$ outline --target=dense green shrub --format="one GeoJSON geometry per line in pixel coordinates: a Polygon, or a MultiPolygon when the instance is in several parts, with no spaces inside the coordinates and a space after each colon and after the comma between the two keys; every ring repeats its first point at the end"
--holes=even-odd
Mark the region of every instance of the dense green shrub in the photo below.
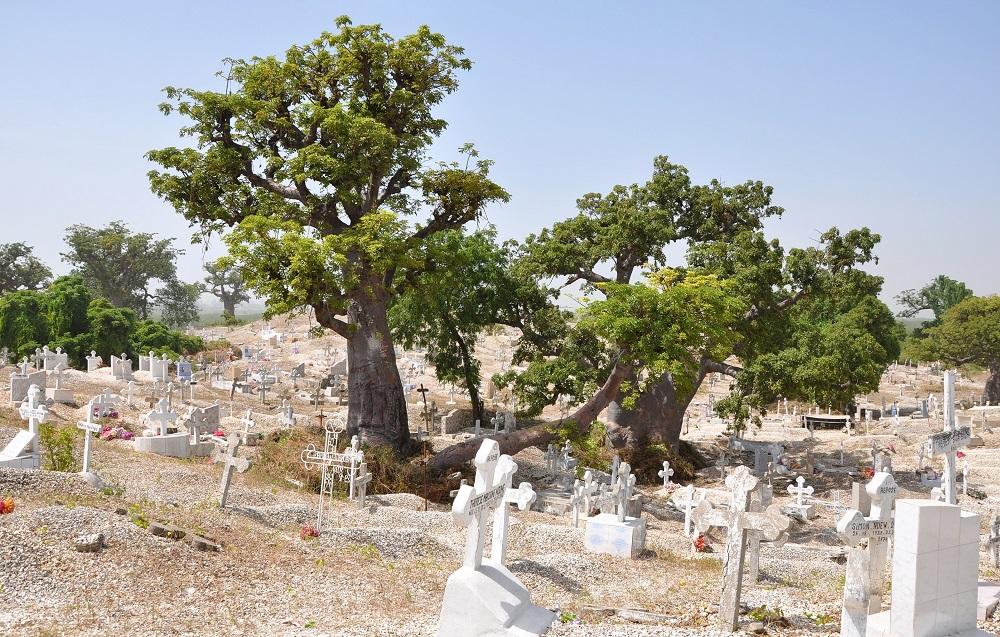
{"type": "Polygon", "coordinates": [[[92,349],[107,359],[112,355],[146,353],[151,350],[158,355],[166,353],[170,357],[193,354],[205,348],[202,339],[173,331],[160,322],[149,320],[139,321],[133,309],[115,307],[106,299],[93,296],[81,277],[73,275],[59,278],[44,291],[16,291],[0,297],[0,347],[6,346],[16,360],[32,355],[37,348],[47,345],[53,350],[58,347],[68,354],[71,366],[85,368],[85,358],[92,349]]]}

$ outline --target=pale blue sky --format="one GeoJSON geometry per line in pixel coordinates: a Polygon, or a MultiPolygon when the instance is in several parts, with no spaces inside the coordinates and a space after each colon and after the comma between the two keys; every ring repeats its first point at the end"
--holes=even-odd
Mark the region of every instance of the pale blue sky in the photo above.
{"type": "MultiPolygon", "coordinates": [[[[653,155],[668,154],[701,181],[716,177],[730,183],[756,177],[770,183],[788,213],[769,230],[789,245],[804,245],[832,224],[845,228],[867,225],[883,235],[877,272],[886,277],[886,301],[901,289],[919,286],[940,272],[964,280],[978,293],[1000,292],[993,266],[1000,239],[997,186],[1000,181],[1000,3],[996,2],[600,2],[76,2],[5,1],[0,9],[0,209],[4,223],[0,241],[28,240],[60,272],[63,227],[78,221],[96,226],[120,217],[136,228],[190,240],[187,222],[148,192],[144,151],[176,143],[180,118],[164,118],[156,109],[164,85],[223,88],[215,75],[222,58],[281,53],[291,42],[306,42],[346,13],[357,23],[379,22],[399,36],[424,23],[466,48],[475,65],[440,111],[452,124],[436,148],[437,157],[449,160],[460,143],[471,140],[496,163],[494,177],[512,193],[512,202],[489,212],[504,236],[518,237],[571,214],[580,194],[648,178],[653,155]]],[[[202,255],[195,245],[181,261],[182,278],[199,279],[202,255]]]]}

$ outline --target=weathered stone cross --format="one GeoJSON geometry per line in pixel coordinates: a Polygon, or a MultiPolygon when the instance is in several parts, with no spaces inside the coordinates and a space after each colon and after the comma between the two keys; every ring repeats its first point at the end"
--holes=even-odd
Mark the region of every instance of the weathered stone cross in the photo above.
{"type": "Polygon", "coordinates": [[[988,550],[992,557],[994,568],[1000,568],[1000,514],[995,514],[992,520],[991,531],[987,543],[988,550]]]}
{"type": "Polygon", "coordinates": [[[841,637],[866,637],[868,614],[880,612],[883,593],[882,583],[889,539],[893,536],[894,526],[892,510],[898,487],[890,473],[877,473],[865,489],[871,498],[871,514],[867,518],[857,509],[847,510],[837,523],[837,531],[849,546],[844,592],[844,600],[841,623],[841,637]]]}
{"type": "Polygon", "coordinates": [[[776,541],[789,527],[791,520],[781,513],[779,505],[773,504],[762,512],[749,512],[750,496],[759,483],[746,466],[739,466],[724,480],[732,495],[729,509],[715,508],[707,499],[700,502],[692,515],[696,533],[700,535],[712,527],[727,527],[726,551],[723,557],[723,583],[718,620],[721,625],[734,632],[737,628],[740,608],[740,593],[747,542],[747,530],[760,531],[761,540],[776,541]]]}
{"type": "Polygon", "coordinates": [[[93,399],[88,403],[87,410],[86,421],[78,421],[77,427],[84,431],[84,445],[83,464],[82,473],[90,473],[91,447],[91,433],[100,433],[102,426],[98,423],[92,422],[93,412],[93,399]]]}
{"type": "Polygon", "coordinates": [[[249,459],[237,457],[237,452],[242,443],[241,438],[236,434],[230,434],[227,439],[227,448],[225,453],[220,453],[217,449],[213,456],[213,462],[217,463],[221,462],[224,463],[220,485],[220,508],[225,508],[233,471],[236,470],[241,473],[245,472],[249,468],[250,464],[249,459]]]}
{"type": "Polygon", "coordinates": [[[367,471],[367,463],[363,462],[360,465],[357,476],[354,480],[354,482],[356,489],[358,505],[363,508],[366,503],[367,486],[372,480],[373,476],[367,471]]]}

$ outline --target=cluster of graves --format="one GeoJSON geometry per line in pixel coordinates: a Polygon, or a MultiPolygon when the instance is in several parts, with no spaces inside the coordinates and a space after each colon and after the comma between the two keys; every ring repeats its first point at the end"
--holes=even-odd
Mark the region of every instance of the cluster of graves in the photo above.
{"type": "MultiPolygon", "coordinates": [[[[684,518],[683,532],[696,553],[699,539],[718,535],[722,566],[717,623],[727,631],[738,628],[743,586],[759,582],[761,547],[779,548],[788,541],[791,525],[816,525],[817,509],[830,506],[846,560],[840,633],[845,637],[973,637],[986,634],[975,627],[998,600],[983,600],[978,575],[981,542],[979,516],[957,505],[968,489],[969,464],[962,451],[975,443],[974,423],[958,423],[955,373],[942,371],[943,399],[930,395],[915,410],[870,406],[852,416],[779,406],[780,430],[789,441],[731,437],[720,455],[717,476],[724,489],[676,484],[670,462],[663,462],[654,496],[663,496],[684,518]],[[935,422],[939,414],[941,425],[917,451],[917,471],[930,496],[925,499],[900,499],[892,469],[894,450],[886,436],[872,438],[869,479],[856,482],[849,507],[835,490],[832,502],[822,501],[812,479],[823,472],[851,473],[841,442],[839,459],[818,461],[809,449],[804,459],[794,460],[786,445],[813,441],[814,432],[833,424],[849,438],[862,435],[861,424],[888,417],[896,428],[901,416],[935,422]],[[785,478],[785,504],[775,502],[773,480],[785,478]],[[743,454],[752,454],[752,464],[728,466],[743,454]],[[933,458],[941,458],[941,472],[930,467],[933,458]]],[[[548,446],[542,457],[548,483],[537,491],[529,482],[513,483],[518,466],[489,435],[516,430],[513,399],[490,391],[494,406],[505,404],[487,426],[462,427],[452,420],[455,410],[443,415],[420,380],[425,364],[418,353],[401,358],[408,390],[425,417],[417,433],[481,438],[474,484],[463,483],[453,494],[452,517],[468,533],[461,567],[447,579],[438,623],[438,637],[489,635],[542,635],[556,618],[553,612],[532,603],[531,592],[505,564],[511,505],[566,517],[573,527],[584,527],[582,549],[627,560],[640,558],[646,551],[645,496],[639,495],[632,466],[615,458],[606,470],[580,466],[570,444],[548,446]]],[[[200,363],[150,354],[138,357],[136,371],[127,356],[110,356],[108,368],[94,351],[87,359],[88,375],[106,374],[120,383],[118,394],[109,388],[89,399],[77,427],[84,431],[83,473],[92,477],[92,439],[119,404],[135,405],[138,384],[143,387],[148,410],[140,417],[145,429],[130,442],[135,451],[179,458],[208,457],[222,466],[218,503],[225,509],[233,475],[247,471],[251,461],[240,450],[259,441],[259,421],[269,417],[280,428],[293,428],[298,420],[292,401],[284,398],[274,415],[245,410],[236,429],[222,432],[222,404],[197,405],[193,397],[199,382],[264,398],[279,382],[290,381],[296,398],[319,406],[322,399],[345,400],[347,364],[337,359],[314,386],[307,385],[304,362],[285,372],[268,359],[267,349],[286,345],[286,336],[268,328],[261,335],[266,347],[242,347],[243,360],[200,363]]],[[[65,388],[66,354],[44,348],[20,362],[11,377],[10,399],[27,425],[0,453],[0,467],[34,470],[40,468],[39,431],[54,403],[74,403],[73,393],[65,388]]],[[[356,435],[344,445],[345,427],[319,412],[325,435],[322,448],[311,444],[300,452],[304,468],[320,472],[316,530],[321,533],[335,493],[343,487],[351,501],[366,508],[372,477],[356,435]]],[[[994,517],[984,545],[994,564],[1000,568],[1000,517],[994,517]]],[[[339,359],[341,352],[328,348],[323,357],[339,359]]],[[[889,380],[907,370],[889,369],[889,380]]],[[[454,387],[447,403],[455,403],[454,387]]]]}

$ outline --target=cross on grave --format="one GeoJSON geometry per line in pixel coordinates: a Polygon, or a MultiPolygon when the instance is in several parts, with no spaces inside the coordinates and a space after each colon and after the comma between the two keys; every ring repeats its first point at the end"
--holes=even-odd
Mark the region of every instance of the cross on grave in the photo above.
{"type": "Polygon", "coordinates": [[[366,501],[367,486],[372,480],[372,475],[367,470],[367,464],[362,462],[358,470],[358,474],[354,481],[357,497],[358,506],[362,508],[365,507],[366,501]]]}
{"type": "Polygon", "coordinates": [[[166,398],[168,407],[172,407],[172,398],[174,390],[173,382],[168,382],[166,386],[166,398]]]}
{"type": "Polygon", "coordinates": [[[726,485],[732,494],[729,508],[715,508],[707,499],[700,502],[692,515],[696,534],[701,534],[713,527],[727,527],[726,549],[723,558],[723,583],[718,620],[721,625],[733,631],[737,629],[740,606],[740,595],[748,529],[759,531],[762,541],[776,541],[789,527],[791,520],[782,514],[779,505],[773,504],[762,512],[749,512],[750,496],[759,482],[744,465],[735,469],[726,479],[726,485]]]}
{"type": "Polygon", "coordinates": [[[692,531],[692,520],[691,518],[693,509],[697,502],[704,498],[704,494],[699,498],[696,497],[696,490],[693,484],[689,484],[682,492],[674,496],[672,501],[676,507],[683,508],[685,514],[684,533],[685,537],[691,537],[692,531]]]}
{"type": "Polygon", "coordinates": [[[133,403],[132,404],[132,399],[134,388],[134,381],[128,381],[127,390],[127,405],[131,407],[133,403]]]}
{"type": "Polygon", "coordinates": [[[805,482],[805,478],[802,476],[798,476],[795,481],[798,486],[788,485],[787,490],[788,492],[796,497],[796,504],[799,508],[804,506],[803,497],[805,495],[812,495],[815,489],[811,486],[808,487],[804,486],[805,482]]]}
{"type": "Polygon", "coordinates": [[[159,422],[160,435],[163,436],[167,435],[169,425],[177,418],[177,414],[169,407],[168,399],[164,398],[158,401],[158,409],[149,413],[146,417],[148,421],[159,422]]]}
{"type": "Polygon", "coordinates": [[[91,445],[91,433],[100,433],[101,429],[101,425],[92,421],[93,413],[93,400],[87,404],[87,413],[85,421],[78,421],[77,428],[84,430],[84,442],[83,465],[82,473],[90,473],[91,445]]]}
{"type": "Polygon", "coordinates": [[[584,518],[589,517],[592,510],[593,497],[597,494],[601,487],[600,483],[596,482],[592,471],[588,470],[584,474],[582,486],[583,508],[584,518]]]}
{"type": "Polygon", "coordinates": [[[227,439],[227,448],[225,453],[220,453],[217,449],[213,455],[213,463],[224,462],[220,486],[220,508],[225,508],[233,471],[236,470],[241,473],[245,472],[249,468],[250,464],[249,459],[237,457],[237,452],[242,443],[241,438],[236,434],[230,434],[227,439]]]}
{"type": "Polygon", "coordinates": [[[944,375],[944,414],[945,426],[944,431],[932,435],[929,440],[931,456],[943,454],[945,458],[945,466],[942,478],[942,491],[944,495],[944,501],[949,504],[956,504],[957,500],[956,481],[956,457],[957,451],[968,446],[971,439],[971,429],[967,427],[958,428],[956,424],[955,403],[955,383],[956,371],[947,371],[944,375]]]}
{"type": "Polygon", "coordinates": [[[844,589],[844,598],[841,625],[841,637],[865,637],[869,614],[880,612],[883,593],[883,573],[887,555],[889,539],[893,536],[894,524],[892,513],[893,505],[897,492],[897,485],[890,473],[877,473],[866,488],[871,500],[871,514],[867,517],[860,511],[853,509],[846,511],[837,524],[837,531],[849,546],[844,589]]]}
{"type": "Polygon", "coordinates": [[[257,425],[256,424],[253,418],[252,409],[247,409],[245,414],[241,421],[243,425],[243,431],[244,437],[248,436],[253,428],[257,425]]]}
{"type": "Polygon", "coordinates": [[[25,356],[22,361],[19,365],[20,369],[20,374],[18,375],[24,376],[28,376],[28,371],[29,364],[27,355],[25,356]]]}
{"type": "MultiPolygon", "coordinates": [[[[453,518],[460,525],[468,528],[467,537],[462,566],[478,570],[482,566],[486,527],[486,516],[495,511],[495,520],[500,517],[498,509],[506,509],[505,496],[517,467],[510,455],[500,455],[499,445],[495,440],[487,439],[483,443],[474,460],[476,471],[475,482],[473,486],[466,485],[461,487],[454,501],[452,509],[453,518]]],[[[494,544],[491,557],[495,559],[503,555],[505,548],[494,544]]],[[[501,539],[506,540],[506,529],[502,529],[501,539]]],[[[500,525],[494,523],[494,538],[500,525]]],[[[502,516],[503,526],[506,526],[506,516],[502,516]]]]}
{"type": "Polygon", "coordinates": [[[662,461],[662,468],[657,475],[663,479],[663,489],[669,490],[672,485],[670,478],[675,473],[673,469],[671,469],[669,461],[662,461]]]}
{"type": "MultiPolygon", "coordinates": [[[[760,580],[760,552],[762,541],[760,533],[755,530],[747,530],[749,572],[750,580],[755,583],[760,580]]],[[[771,484],[759,483],[756,489],[751,493],[749,511],[754,512],[762,512],[773,503],[773,488],[771,484]]],[[[778,539],[768,543],[773,547],[777,548],[784,545],[788,534],[780,534],[778,539]]]]}
{"type": "Polygon", "coordinates": [[[726,454],[724,451],[719,457],[717,462],[717,466],[720,471],[720,480],[726,480],[726,471],[727,459],[726,454]]]}
{"type": "Polygon", "coordinates": [[[282,408],[279,420],[283,427],[287,428],[291,428],[295,423],[294,410],[288,399],[284,399],[282,403],[282,408]]]}
{"type": "Polygon", "coordinates": [[[989,553],[992,557],[994,568],[1000,568],[1000,515],[995,514],[992,520],[990,534],[987,543],[987,548],[989,553]]]}
{"type": "Polygon", "coordinates": [[[549,442],[546,452],[542,455],[545,462],[546,470],[550,472],[550,473],[555,471],[555,466],[557,457],[557,453],[555,449],[555,445],[549,442]]]}
{"type": "Polygon", "coordinates": [[[38,447],[39,433],[39,425],[45,422],[49,412],[47,406],[40,400],[41,390],[37,385],[31,385],[28,390],[27,396],[22,403],[18,411],[21,418],[28,421],[28,431],[33,434],[32,446],[31,453],[37,456],[39,451],[38,447]]]}

